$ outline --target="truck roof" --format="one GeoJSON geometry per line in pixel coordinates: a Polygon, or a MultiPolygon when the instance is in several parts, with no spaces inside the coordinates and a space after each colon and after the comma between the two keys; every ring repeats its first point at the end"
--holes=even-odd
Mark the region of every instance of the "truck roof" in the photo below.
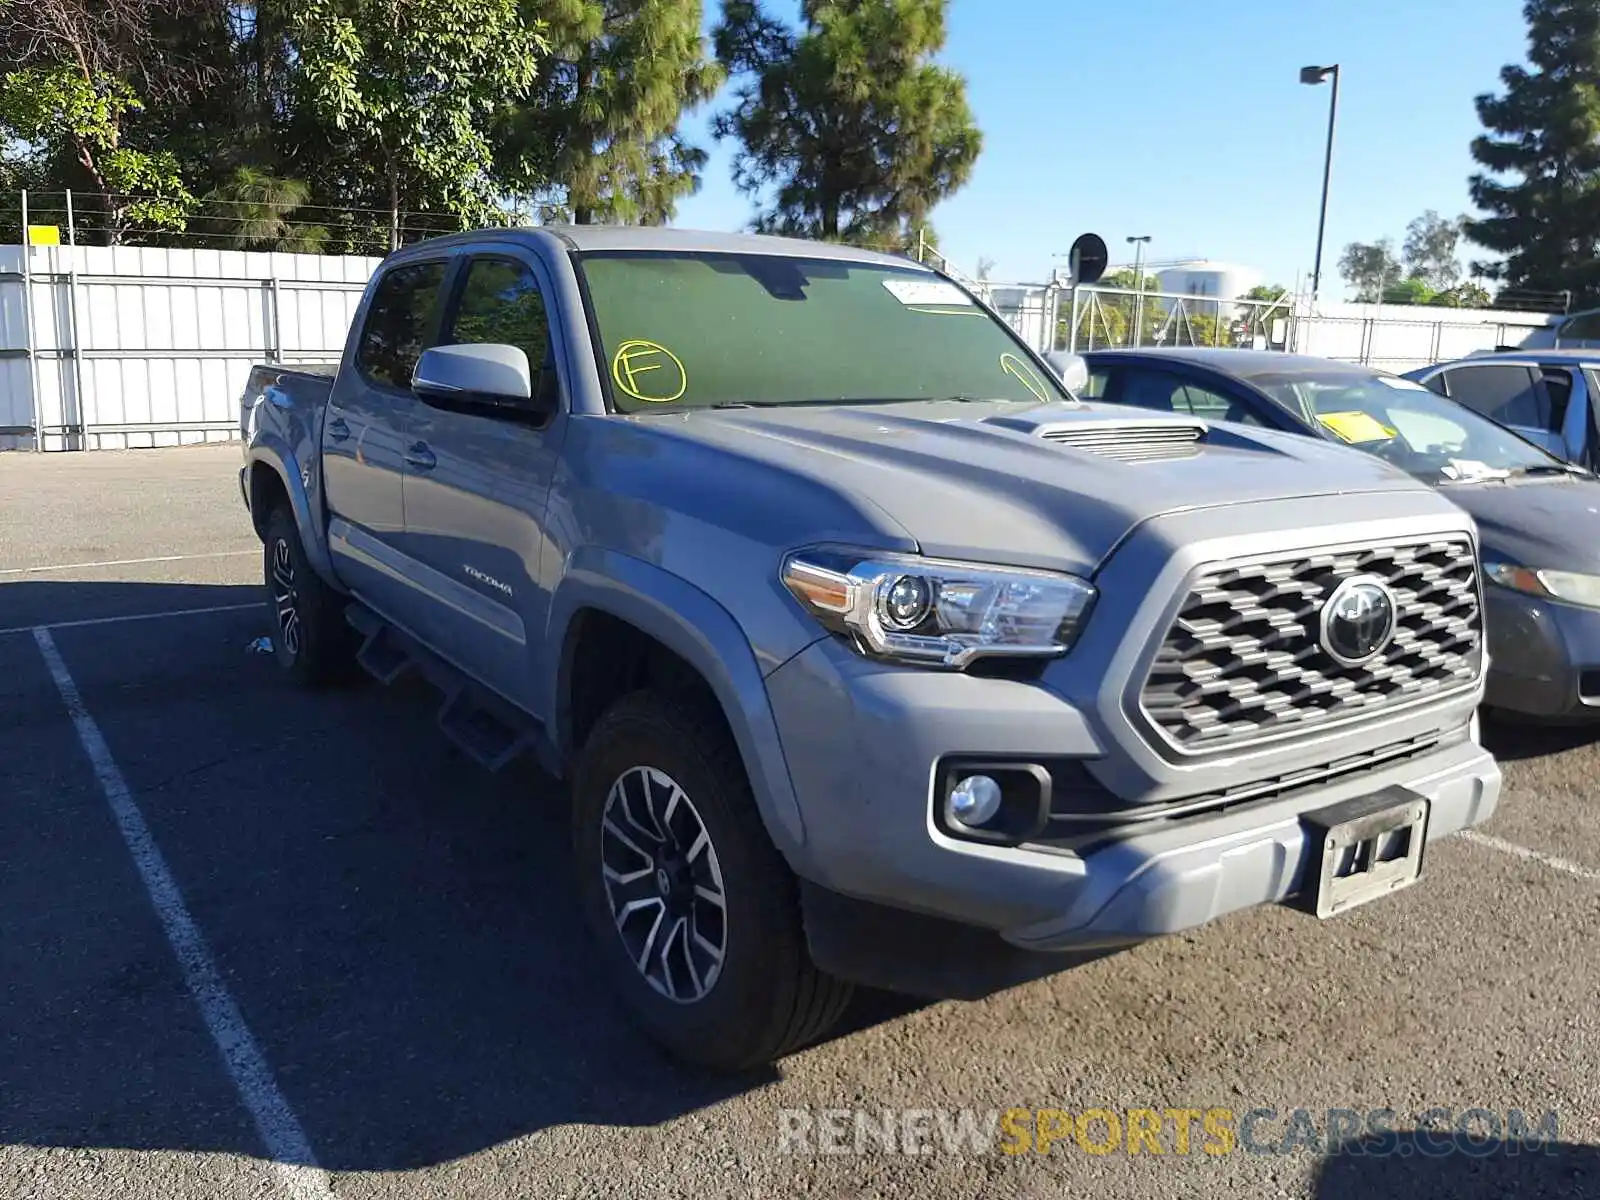
{"type": "Polygon", "coordinates": [[[414,245],[438,245],[464,241],[481,242],[486,238],[555,236],[574,251],[618,251],[747,254],[816,258],[877,264],[915,270],[929,269],[907,258],[841,244],[757,234],[704,231],[654,226],[551,225],[465,232],[432,239],[414,245]]]}
{"type": "Polygon", "coordinates": [[[689,254],[777,254],[783,258],[823,258],[846,262],[871,262],[904,270],[933,270],[898,254],[884,254],[834,242],[817,242],[795,237],[773,237],[767,234],[720,234],[700,229],[670,229],[660,226],[522,226],[509,229],[479,229],[411,243],[405,250],[503,238],[559,237],[569,250],[584,251],[626,250],[689,254]]]}

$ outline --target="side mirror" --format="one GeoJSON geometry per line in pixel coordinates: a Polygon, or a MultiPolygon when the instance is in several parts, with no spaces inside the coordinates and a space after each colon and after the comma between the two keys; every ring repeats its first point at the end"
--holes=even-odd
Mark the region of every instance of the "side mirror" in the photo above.
{"type": "Polygon", "coordinates": [[[1046,361],[1054,370],[1065,386],[1076,395],[1086,389],[1089,383],[1089,370],[1085,359],[1079,355],[1068,351],[1054,350],[1045,354],[1046,361]]]}
{"type": "Polygon", "coordinates": [[[532,407],[532,376],[526,353],[520,348],[503,344],[465,344],[434,347],[422,352],[413,374],[412,390],[423,402],[449,407],[474,404],[524,409],[532,407]]]}

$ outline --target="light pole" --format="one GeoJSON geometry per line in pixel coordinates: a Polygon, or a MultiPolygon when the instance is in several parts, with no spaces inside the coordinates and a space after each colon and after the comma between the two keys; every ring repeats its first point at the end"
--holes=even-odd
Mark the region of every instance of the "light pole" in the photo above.
{"type": "Polygon", "coordinates": [[[1135,246],[1135,299],[1133,337],[1131,345],[1136,348],[1140,343],[1142,332],[1142,304],[1143,298],[1142,271],[1143,249],[1152,239],[1151,235],[1140,236],[1127,236],[1126,241],[1135,246]]]}
{"type": "Polygon", "coordinates": [[[1312,298],[1316,299],[1319,293],[1325,228],[1327,214],[1330,178],[1338,100],[1340,69],[1338,63],[1330,66],[1305,66],[1300,71],[1300,83],[1316,87],[1331,77],[1332,83],[1321,202],[1312,284],[1312,298]]]}

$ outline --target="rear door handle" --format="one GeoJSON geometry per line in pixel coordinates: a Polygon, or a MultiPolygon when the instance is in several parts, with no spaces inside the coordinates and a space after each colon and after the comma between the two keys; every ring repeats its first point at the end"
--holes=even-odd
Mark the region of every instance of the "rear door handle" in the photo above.
{"type": "Polygon", "coordinates": [[[435,467],[437,462],[436,456],[425,442],[416,442],[411,445],[406,452],[404,457],[407,464],[419,470],[429,470],[435,467]]]}
{"type": "Polygon", "coordinates": [[[351,431],[349,426],[343,418],[336,418],[329,422],[327,428],[329,436],[336,441],[343,441],[351,437],[351,431]]]}

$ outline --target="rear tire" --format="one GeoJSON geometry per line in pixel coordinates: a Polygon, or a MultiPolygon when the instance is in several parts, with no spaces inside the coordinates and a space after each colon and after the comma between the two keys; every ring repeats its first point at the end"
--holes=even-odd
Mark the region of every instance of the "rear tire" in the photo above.
{"type": "Polygon", "coordinates": [[[821,1036],[842,1015],[852,987],[819,971],[810,959],[800,915],[796,883],[760,821],[740,756],[717,716],[681,696],[643,691],[619,700],[598,722],[581,752],[573,790],[575,868],[583,907],[608,977],[639,1025],[674,1057],[697,1065],[735,1072],[763,1065],[821,1036]]]}
{"type": "Polygon", "coordinates": [[[297,684],[310,688],[324,687],[349,677],[354,663],[355,635],[344,619],[345,598],[331,589],[309,565],[291,509],[281,504],[267,518],[263,548],[263,565],[273,646],[277,661],[297,684]]]}

